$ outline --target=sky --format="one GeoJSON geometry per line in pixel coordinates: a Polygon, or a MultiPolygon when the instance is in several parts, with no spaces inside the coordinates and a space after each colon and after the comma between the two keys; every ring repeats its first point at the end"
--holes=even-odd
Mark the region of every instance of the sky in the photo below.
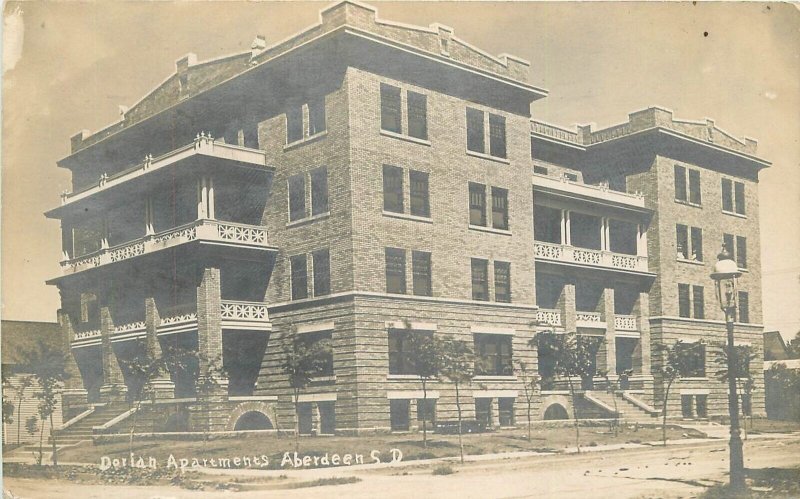
{"type": "MultiPolygon", "coordinates": [[[[800,11],[795,5],[771,3],[685,3],[372,2],[383,19],[425,26],[437,22],[453,27],[456,36],[492,54],[509,53],[531,61],[532,84],[549,89],[550,95],[532,106],[534,118],[568,126],[591,123],[602,127],[627,121],[627,113],[656,104],[673,110],[678,119],[713,118],[718,126],[738,137],[749,136],[759,140],[759,154],[774,165],[761,173],[759,184],[765,330],[779,330],[788,338],[800,329],[800,76],[800,11]]],[[[173,72],[175,60],[192,51],[202,60],[248,50],[255,34],[265,35],[271,45],[317,22],[319,11],[330,2],[131,2],[6,2],[4,8],[3,36],[2,221],[2,315],[3,319],[54,321],[59,303],[58,291],[43,282],[59,274],[60,232],[58,221],[45,219],[43,212],[60,204],[59,193],[69,189],[70,175],[54,163],[68,154],[70,137],[81,129],[98,130],[119,119],[119,105],[131,106],[173,72]]]]}

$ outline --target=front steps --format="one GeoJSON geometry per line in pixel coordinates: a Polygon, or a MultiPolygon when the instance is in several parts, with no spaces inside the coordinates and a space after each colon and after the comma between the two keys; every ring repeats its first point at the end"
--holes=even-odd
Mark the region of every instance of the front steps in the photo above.
{"type": "Polygon", "coordinates": [[[660,414],[659,410],[648,406],[644,402],[640,401],[633,396],[621,392],[614,394],[604,391],[590,391],[586,390],[584,399],[588,402],[594,405],[608,413],[609,417],[615,417],[614,410],[616,401],[616,417],[630,422],[643,423],[650,423],[657,422],[660,414]]]}
{"type": "Polygon", "coordinates": [[[55,431],[56,441],[59,446],[71,445],[88,440],[92,440],[93,432],[93,427],[102,425],[128,410],[128,406],[124,404],[110,404],[102,406],[96,406],[94,412],[65,429],[55,431]]]}

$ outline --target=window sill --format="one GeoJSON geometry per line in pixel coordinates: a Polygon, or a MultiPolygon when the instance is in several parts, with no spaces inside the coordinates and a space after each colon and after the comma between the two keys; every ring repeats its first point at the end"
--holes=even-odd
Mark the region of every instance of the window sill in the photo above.
{"type": "Polygon", "coordinates": [[[433,222],[432,217],[427,217],[408,214],[383,210],[382,215],[386,217],[396,218],[400,219],[420,222],[432,224],[433,222]]]}
{"type": "Polygon", "coordinates": [[[690,381],[695,382],[708,381],[708,377],[682,377],[675,380],[678,381],[690,381]]]}
{"type": "Polygon", "coordinates": [[[331,375],[329,376],[322,376],[310,377],[309,381],[311,382],[309,383],[325,383],[334,382],[336,381],[336,377],[335,375],[331,375]]]}
{"type": "Polygon", "coordinates": [[[479,382],[480,381],[516,381],[517,377],[513,375],[477,375],[473,377],[473,381],[479,382]]]}
{"type": "Polygon", "coordinates": [[[469,224],[468,227],[471,230],[496,234],[510,236],[513,234],[510,230],[498,229],[492,227],[488,227],[469,224]]]}
{"type": "Polygon", "coordinates": [[[470,156],[476,157],[492,161],[505,164],[510,164],[510,161],[506,158],[497,157],[489,154],[477,152],[469,150],[466,150],[466,154],[470,156]]]}
{"type": "Polygon", "coordinates": [[[677,257],[679,258],[676,258],[676,261],[683,263],[695,265],[702,266],[706,263],[702,261],[686,259],[681,257],[677,257]]]}
{"type": "Polygon", "coordinates": [[[384,136],[398,139],[417,144],[421,145],[430,146],[432,145],[430,141],[425,139],[422,139],[390,131],[381,129],[379,134],[384,136]]]}
{"type": "Polygon", "coordinates": [[[294,227],[307,224],[312,222],[330,217],[331,211],[326,212],[322,213],[308,217],[289,222],[286,225],[287,228],[294,227]]]}
{"type": "Polygon", "coordinates": [[[309,143],[314,142],[323,138],[327,136],[327,130],[318,133],[304,138],[284,145],[283,150],[284,152],[300,147],[309,143]]]}
{"type": "Polygon", "coordinates": [[[733,216],[739,218],[746,219],[748,218],[745,214],[741,214],[734,212],[723,210],[722,211],[723,214],[733,216]]]}
{"type": "Polygon", "coordinates": [[[699,204],[684,200],[675,199],[675,203],[684,205],[696,208],[698,208],[702,209],[702,204],[699,204]]]}
{"type": "MultiPolygon", "coordinates": [[[[387,380],[418,380],[421,378],[417,375],[411,374],[387,374],[387,380]]],[[[437,379],[435,378],[431,378],[428,381],[437,379]]]]}

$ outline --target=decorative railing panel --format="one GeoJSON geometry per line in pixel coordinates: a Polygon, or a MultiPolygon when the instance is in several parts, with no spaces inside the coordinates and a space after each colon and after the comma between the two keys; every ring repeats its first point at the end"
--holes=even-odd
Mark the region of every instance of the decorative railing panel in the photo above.
{"type": "Polygon", "coordinates": [[[636,316],[630,315],[616,315],[615,317],[614,324],[615,330],[626,331],[634,331],[638,330],[637,321],[636,316]]]}
{"type": "Polygon", "coordinates": [[[266,229],[263,228],[223,222],[219,222],[217,226],[219,236],[222,240],[233,241],[249,244],[264,244],[267,239],[266,229]]]}
{"type": "Polygon", "coordinates": [[[197,319],[197,312],[185,312],[180,314],[165,316],[167,317],[161,317],[160,324],[162,326],[172,325],[196,321],[197,319]]]}
{"type": "Polygon", "coordinates": [[[594,312],[586,312],[578,311],[576,315],[576,320],[579,322],[594,322],[598,323],[602,322],[600,313],[594,312]]]}
{"type": "Polygon", "coordinates": [[[541,324],[545,324],[553,326],[560,326],[562,323],[561,313],[560,310],[550,309],[539,309],[537,312],[537,322],[541,324]]]}
{"type": "Polygon", "coordinates": [[[579,138],[577,133],[572,131],[567,130],[560,127],[537,121],[532,121],[532,132],[565,141],[575,143],[579,143],[579,138]]]}
{"type": "Polygon", "coordinates": [[[576,247],[539,241],[534,243],[534,256],[538,259],[548,260],[581,265],[588,265],[629,271],[648,272],[648,259],[644,256],[629,255],[576,247]]]}
{"type": "Polygon", "coordinates": [[[91,329],[93,330],[79,331],[75,331],[75,340],[80,340],[98,337],[101,335],[100,329],[91,329]]]}
{"type": "Polygon", "coordinates": [[[267,307],[264,303],[251,302],[229,301],[223,301],[221,304],[221,318],[242,321],[268,321],[268,312],[267,307]]]}
{"type": "Polygon", "coordinates": [[[115,326],[113,333],[118,334],[128,332],[143,330],[145,329],[145,321],[137,321],[129,323],[115,326]]]}

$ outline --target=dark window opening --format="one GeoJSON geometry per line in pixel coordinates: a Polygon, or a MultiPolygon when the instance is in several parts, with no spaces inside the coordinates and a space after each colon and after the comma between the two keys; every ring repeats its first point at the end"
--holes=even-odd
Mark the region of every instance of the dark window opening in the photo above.
{"type": "Polygon", "coordinates": [[[491,188],[492,196],[492,226],[497,229],[508,230],[509,226],[508,205],[508,190],[500,188],[493,187],[491,188]]]}
{"type": "Polygon", "coordinates": [[[678,224],[676,227],[676,240],[677,254],[678,258],[685,259],[689,259],[688,231],[688,227],[686,225],[678,224]]]}
{"type": "Polygon", "coordinates": [[[485,375],[508,376],[513,375],[512,352],[512,336],[508,335],[488,334],[474,334],[476,361],[475,371],[476,375],[485,375]]]}
{"type": "Polygon", "coordinates": [[[511,287],[510,264],[511,263],[495,261],[494,266],[495,290],[495,300],[498,302],[511,302],[511,287]]]}
{"type": "Polygon", "coordinates": [[[467,108],[466,111],[467,133],[467,149],[473,152],[484,153],[485,149],[484,112],[471,108],[467,108]]]}
{"type": "Polygon", "coordinates": [[[289,220],[291,221],[300,220],[306,216],[306,202],[305,179],[305,174],[298,174],[290,177],[288,181],[289,191],[289,220]]]}
{"type": "Polygon", "coordinates": [[[469,198],[470,220],[470,225],[482,226],[486,226],[486,185],[469,182],[469,198]]]}
{"type": "Polygon", "coordinates": [[[404,209],[403,196],[403,169],[395,166],[383,165],[383,180],[384,210],[399,213],[403,213],[404,209]]]}
{"type": "Polygon", "coordinates": [[[332,340],[332,331],[322,331],[318,332],[311,332],[298,335],[297,341],[307,348],[310,349],[316,346],[322,348],[319,355],[313,358],[308,368],[310,377],[329,377],[334,375],[332,340]]]}
{"type": "Polygon", "coordinates": [[[426,95],[411,91],[407,91],[408,120],[408,135],[420,139],[427,140],[428,136],[427,129],[427,99],[426,95]]]}
{"type": "Polygon", "coordinates": [[[432,296],[432,282],[431,259],[431,254],[428,252],[416,251],[412,251],[412,264],[413,286],[413,294],[420,296],[432,296]]]}
{"type": "Polygon", "coordinates": [[[322,167],[312,170],[310,175],[311,179],[311,209],[312,215],[318,215],[329,211],[329,200],[328,177],[327,167],[322,167]]]}
{"type": "Polygon", "coordinates": [[[383,83],[381,83],[380,88],[381,110],[381,129],[396,133],[402,133],[402,117],[401,94],[401,88],[383,83]]]}
{"type": "Polygon", "coordinates": [[[430,331],[422,331],[399,329],[389,329],[388,334],[389,370],[389,374],[398,375],[414,375],[418,373],[412,351],[410,335],[426,335],[430,337],[433,333],[430,331]]]}
{"type": "Polygon", "coordinates": [[[411,215],[426,217],[430,217],[429,186],[429,177],[428,173],[411,170],[409,174],[410,186],[410,209],[411,215]]]}
{"type": "Polygon", "coordinates": [[[691,315],[691,310],[690,287],[688,284],[678,284],[678,298],[679,316],[685,318],[689,318],[691,315]]]}
{"type": "Polygon", "coordinates": [[[746,238],[741,236],[736,236],[736,249],[735,256],[737,264],[739,268],[747,268],[747,249],[746,238]]]}
{"type": "Polygon", "coordinates": [[[386,282],[387,293],[406,294],[406,276],[405,263],[406,253],[404,249],[389,248],[385,248],[386,282]]]}
{"type": "Polygon", "coordinates": [[[693,317],[696,319],[704,319],[704,290],[703,286],[692,286],[693,317]]]}
{"type": "Polygon", "coordinates": [[[735,194],[735,212],[738,214],[745,215],[745,195],[744,191],[745,187],[743,183],[739,182],[734,182],[735,194]]]}
{"type": "Polygon", "coordinates": [[[701,228],[691,227],[691,260],[701,262],[703,261],[702,229],[701,228]]]}
{"type": "Polygon", "coordinates": [[[504,158],[506,157],[506,122],[505,117],[489,113],[490,148],[490,154],[495,157],[504,158]]]}
{"type": "Polygon", "coordinates": [[[314,283],[314,296],[321,296],[330,294],[331,290],[331,279],[330,256],[328,248],[312,252],[313,275],[314,283]]]}
{"type": "Polygon", "coordinates": [[[293,300],[308,298],[307,265],[307,260],[306,255],[295,255],[290,258],[291,276],[291,294],[293,300]]]}
{"type": "Polygon", "coordinates": [[[701,195],[700,180],[700,174],[698,170],[689,169],[688,173],[689,189],[689,199],[690,203],[698,205],[702,203],[701,195]]]}
{"type": "Polygon", "coordinates": [[[674,175],[675,197],[676,200],[685,201],[687,200],[686,177],[686,169],[683,167],[675,164],[674,169],[674,175]]]}
{"type": "Polygon", "coordinates": [[[488,278],[488,260],[472,258],[471,261],[472,288],[472,300],[489,301],[488,278]]]}
{"type": "Polygon", "coordinates": [[[733,193],[732,180],[724,178],[721,180],[722,198],[722,211],[733,212],[733,193]]]}
{"type": "Polygon", "coordinates": [[[739,322],[744,323],[750,323],[749,306],[749,296],[748,292],[740,291],[738,294],[738,304],[739,322]]]}
{"type": "Polygon", "coordinates": [[[321,97],[315,100],[309,101],[308,105],[309,119],[309,135],[312,136],[322,132],[326,130],[326,121],[325,98],[321,97]]]}
{"type": "Polygon", "coordinates": [[[289,109],[286,113],[287,144],[301,140],[303,137],[303,131],[302,106],[297,106],[289,109]]]}

